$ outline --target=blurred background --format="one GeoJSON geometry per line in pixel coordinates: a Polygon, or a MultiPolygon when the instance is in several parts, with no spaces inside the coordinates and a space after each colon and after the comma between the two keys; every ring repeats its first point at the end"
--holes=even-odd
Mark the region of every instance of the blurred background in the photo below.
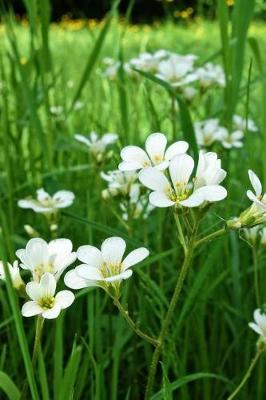
{"type": "MultiPolygon", "coordinates": [[[[201,16],[212,19],[215,18],[217,1],[215,0],[135,0],[133,3],[132,22],[138,23],[151,22],[155,20],[169,18],[180,20],[185,20],[201,16]]],[[[113,0],[52,0],[52,20],[57,21],[66,15],[71,18],[85,18],[101,19],[110,8],[113,0]]],[[[5,7],[8,8],[11,6],[17,14],[23,16],[25,12],[24,0],[4,0],[5,7]]],[[[266,0],[256,0],[255,15],[259,18],[266,18],[266,0]]],[[[119,9],[122,16],[126,11],[131,2],[130,0],[122,0],[119,9]]],[[[234,0],[227,0],[227,5],[234,6],[234,0]]]]}

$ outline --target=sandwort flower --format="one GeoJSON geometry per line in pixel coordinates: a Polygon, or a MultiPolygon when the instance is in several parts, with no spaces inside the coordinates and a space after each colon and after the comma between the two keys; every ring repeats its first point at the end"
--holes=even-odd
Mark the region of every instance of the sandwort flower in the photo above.
{"type": "Polygon", "coordinates": [[[253,330],[265,341],[266,341],[266,315],[262,310],[258,309],[256,309],[253,314],[254,320],[256,322],[251,322],[249,323],[249,327],[253,330]]]}
{"type": "Polygon", "coordinates": [[[261,225],[258,225],[251,228],[246,228],[243,230],[246,238],[250,243],[254,245],[257,244],[260,246],[266,246],[266,227],[262,227],[261,225]]]}
{"type": "Polygon", "coordinates": [[[208,147],[212,145],[215,141],[219,141],[221,137],[224,133],[225,129],[219,125],[219,120],[215,118],[211,119],[208,119],[203,121],[197,122],[194,125],[197,141],[200,146],[204,147],[208,147]]]}
{"type": "Polygon", "coordinates": [[[44,273],[48,272],[55,276],[57,281],[66,268],[76,260],[76,253],[72,251],[72,242],[68,239],[55,239],[48,243],[44,240],[40,238],[33,238],[28,241],[25,249],[20,249],[16,251],[16,255],[21,261],[20,267],[31,272],[34,281],[39,281],[44,273]]]}
{"type": "Polygon", "coordinates": [[[224,87],[225,85],[225,77],[224,72],[221,66],[213,64],[214,63],[207,63],[207,64],[200,68],[196,69],[193,73],[196,77],[199,82],[200,85],[205,89],[209,88],[211,86],[217,86],[224,87]]]}
{"type": "Polygon", "coordinates": [[[190,74],[191,70],[192,71],[196,56],[193,55],[181,56],[177,54],[173,54],[166,60],[161,61],[158,66],[158,70],[157,77],[161,79],[166,81],[174,87],[179,87],[192,82],[196,80],[197,76],[194,74],[190,74]]]}
{"type": "Polygon", "coordinates": [[[101,287],[112,295],[118,297],[119,295],[119,291],[122,280],[128,279],[132,274],[132,267],[136,264],[144,260],[149,254],[149,252],[146,248],[142,247],[132,251],[123,259],[126,247],[125,241],[119,237],[110,237],[103,242],[100,250],[94,246],[86,245],[80,247],[77,251],[77,258],[84,264],[78,265],[75,269],[68,272],[65,276],[65,284],[72,289],[77,289],[92,286],[97,286],[101,287]]]}
{"type": "Polygon", "coordinates": [[[239,131],[234,131],[230,133],[229,132],[228,130],[224,128],[220,135],[219,139],[223,147],[227,149],[237,148],[241,148],[243,145],[243,132],[238,130],[239,131]]]}
{"type": "Polygon", "coordinates": [[[227,192],[225,188],[219,185],[224,180],[226,173],[221,167],[221,160],[218,159],[216,153],[206,153],[200,152],[199,159],[196,175],[194,179],[190,181],[191,175],[194,168],[194,161],[192,157],[186,154],[176,156],[170,161],[169,168],[170,180],[165,176],[163,172],[153,168],[148,168],[141,171],[139,177],[140,181],[147,187],[153,191],[149,197],[151,204],[157,207],[168,207],[173,206],[196,207],[222,200],[227,196],[227,192]]]}
{"type": "Polygon", "coordinates": [[[91,132],[89,136],[87,137],[83,135],[77,134],[74,136],[76,140],[84,144],[88,147],[90,152],[97,162],[101,162],[103,159],[105,155],[108,146],[115,143],[118,139],[118,135],[115,133],[107,133],[100,137],[98,135],[96,132],[91,132]]]}
{"type": "MultiPolygon", "coordinates": [[[[21,277],[20,272],[19,266],[18,265],[18,261],[16,260],[13,264],[7,263],[7,266],[9,271],[13,286],[15,289],[20,290],[25,286],[24,282],[21,277]]],[[[6,276],[3,262],[1,260],[0,262],[0,280],[6,280],[6,276]]]]}
{"type": "Polygon", "coordinates": [[[141,148],[137,146],[130,145],[125,147],[121,150],[121,157],[123,161],[119,165],[119,169],[122,171],[134,171],[145,168],[149,167],[154,166],[160,170],[163,170],[167,168],[171,159],[178,154],[185,154],[189,146],[187,142],[183,141],[178,141],[170,145],[166,150],[167,144],[167,140],[166,136],[162,133],[151,133],[147,138],[145,144],[145,151],[141,148]]]}
{"type": "Polygon", "coordinates": [[[234,127],[236,130],[244,131],[247,130],[251,132],[257,132],[258,130],[258,129],[254,121],[250,119],[245,119],[238,115],[234,115],[233,117],[233,121],[234,127]]]}
{"type": "Polygon", "coordinates": [[[65,208],[71,206],[74,200],[75,196],[73,192],[64,190],[61,190],[57,192],[52,196],[46,192],[43,188],[37,190],[37,199],[28,198],[24,199],[18,201],[18,205],[20,208],[31,209],[37,213],[49,214],[57,212],[60,209],[65,208]]]}
{"type": "Polygon", "coordinates": [[[127,171],[113,170],[106,173],[101,171],[101,176],[108,184],[108,188],[102,191],[102,197],[107,200],[109,197],[124,196],[130,196],[137,191],[139,191],[139,183],[137,183],[138,176],[135,171],[127,171]]]}
{"type": "Polygon", "coordinates": [[[73,293],[69,290],[65,290],[59,291],[56,295],[56,280],[54,276],[50,273],[47,272],[41,277],[40,282],[29,282],[26,286],[26,292],[31,300],[25,303],[22,308],[21,312],[24,317],[29,317],[33,316],[40,315],[44,318],[48,319],[52,319],[57,318],[61,311],[69,307],[73,302],[75,298],[73,293]]]}

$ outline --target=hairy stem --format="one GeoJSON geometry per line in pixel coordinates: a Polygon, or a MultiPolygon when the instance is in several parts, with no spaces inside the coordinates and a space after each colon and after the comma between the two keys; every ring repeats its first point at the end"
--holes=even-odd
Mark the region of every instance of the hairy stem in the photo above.
{"type": "Polygon", "coordinates": [[[196,241],[194,246],[197,247],[206,242],[211,241],[216,238],[221,236],[226,233],[227,230],[226,227],[224,227],[220,229],[200,239],[196,241]]]}
{"type": "Polygon", "coordinates": [[[124,309],[124,308],[120,302],[117,298],[113,298],[114,305],[117,307],[121,314],[135,333],[140,337],[146,341],[154,346],[156,346],[158,345],[158,341],[155,339],[146,334],[139,329],[135,323],[131,318],[129,315],[128,311],[124,309]]]}

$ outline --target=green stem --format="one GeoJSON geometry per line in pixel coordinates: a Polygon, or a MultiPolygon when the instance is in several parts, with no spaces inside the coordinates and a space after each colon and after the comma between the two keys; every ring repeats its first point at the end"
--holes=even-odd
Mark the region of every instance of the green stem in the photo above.
{"type": "Polygon", "coordinates": [[[44,322],[44,319],[40,316],[37,317],[36,326],[35,337],[34,344],[32,360],[32,364],[34,368],[34,366],[36,361],[39,353],[41,342],[42,331],[44,322]]]}
{"type": "Polygon", "coordinates": [[[137,335],[154,346],[156,346],[158,345],[158,341],[155,339],[149,336],[140,330],[135,323],[131,318],[128,313],[128,311],[124,309],[124,308],[117,298],[113,298],[114,305],[117,307],[121,314],[128,323],[129,325],[137,335]]]}
{"type": "Polygon", "coordinates": [[[262,352],[260,349],[256,354],[251,363],[247,371],[242,380],[238,386],[234,391],[227,399],[227,400],[231,400],[236,397],[236,396],[240,391],[243,387],[249,378],[251,374],[251,373],[255,366],[262,352]]]}
{"type": "Polygon", "coordinates": [[[220,229],[200,239],[195,242],[194,246],[197,247],[202,244],[206,242],[211,241],[216,238],[226,233],[227,230],[226,227],[224,227],[220,229]]]}
{"type": "Polygon", "coordinates": [[[173,141],[177,140],[176,139],[176,121],[177,117],[176,106],[176,98],[174,94],[172,94],[171,97],[171,106],[172,128],[173,141]]]}
{"type": "Polygon", "coordinates": [[[187,246],[185,238],[183,233],[182,226],[181,226],[179,217],[175,212],[174,216],[177,228],[179,239],[182,246],[185,254],[187,253],[187,246]]]}
{"type": "Polygon", "coordinates": [[[187,246],[187,250],[185,253],[185,257],[181,269],[169,307],[161,327],[161,331],[158,338],[158,343],[154,351],[149,371],[145,395],[145,400],[150,400],[151,393],[154,383],[157,367],[162,349],[165,339],[167,335],[169,326],[175,310],[176,305],[179,299],[181,291],[183,287],[184,282],[187,275],[190,264],[193,257],[195,246],[195,237],[198,229],[199,221],[195,224],[193,232],[187,246]]]}
{"type": "Polygon", "coordinates": [[[258,263],[256,249],[255,247],[252,247],[253,266],[254,272],[254,282],[255,294],[257,306],[261,305],[260,300],[259,281],[258,268],[258,263]]]}

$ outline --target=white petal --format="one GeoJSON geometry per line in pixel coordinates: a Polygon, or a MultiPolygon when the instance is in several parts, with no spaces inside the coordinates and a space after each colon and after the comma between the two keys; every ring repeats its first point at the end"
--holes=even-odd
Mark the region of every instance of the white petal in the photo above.
{"type": "Polygon", "coordinates": [[[166,194],[161,192],[155,191],[156,192],[152,192],[149,196],[149,199],[150,203],[156,207],[169,207],[174,205],[175,203],[175,202],[169,199],[166,194]]]}
{"type": "Polygon", "coordinates": [[[120,273],[120,274],[109,277],[104,279],[104,281],[109,282],[119,281],[127,279],[130,277],[131,277],[132,273],[133,273],[131,269],[127,269],[127,270],[120,273]]]}
{"type": "Polygon", "coordinates": [[[58,239],[56,239],[49,242],[48,246],[49,254],[52,255],[58,255],[62,256],[68,253],[68,254],[72,252],[73,245],[72,244],[71,240],[62,238],[58,239]]]}
{"type": "Polygon", "coordinates": [[[223,187],[219,185],[208,185],[210,186],[205,186],[198,189],[193,193],[198,193],[202,195],[205,201],[212,202],[220,201],[227,197],[227,190],[223,187]]]}
{"type": "Polygon", "coordinates": [[[248,324],[250,328],[258,334],[262,336],[263,336],[263,332],[259,326],[252,322],[248,324]]]}
{"type": "Polygon", "coordinates": [[[40,281],[41,297],[53,297],[55,293],[56,289],[56,280],[54,276],[50,273],[46,273],[41,277],[40,281]]]}
{"type": "Polygon", "coordinates": [[[54,194],[53,199],[54,200],[55,200],[57,204],[56,205],[57,208],[64,208],[70,206],[73,202],[75,198],[74,192],[62,190],[54,194]]]}
{"type": "Polygon", "coordinates": [[[122,260],[126,248],[126,244],[125,242],[122,238],[118,237],[111,237],[107,239],[102,243],[101,249],[103,260],[108,264],[120,264],[122,260]]]}
{"type": "Polygon", "coordinates": [[[73,303],[75,298],[74,294],[70,291],[66,290],[61,290],[63,291],[58,292],[55,297],[56,304],[57,304],[62,308],[60,309],[64,309],[68,307],[73,303]]]}
{"type": "Polygon", "coordinates": [[[64,278],[65,285],[72,289],[81,289],[90,286],[94,286],[93,283],[93,281],[89,281],[83,278],[78,275],[75,269],[73,269],[66,273],[65,277],[64,278]]]}
{"type": "Polygon", "coordinates": [[[18,205],[20,208],[29,209],[33,208],[34,206],[34,201],[25,199],[22,199],[18,201],[18,205]]]}
{"type": "Polygon", "coordinates": [[[165,192],[171,190],[171,186],[168,180],[164,174],[162,172],[155,168],[150,167],[143,170],[139,173],[139,179],[143,185],[154,191],[165,192]]]}
{"type": "Polygon", "coordinates": [[[130,162],[122,161],[118,166],[119,170],[122,171],[133,171],[144,168],[143,167],[143,164],[142,164],[138,162],[130,162]]]}
{"type": "Polygon", "coordinates": [[[94,267],[99,268],[103,261],[102,255],[100,250],[97,248],[93,246],[89,245],[83,245],[85,246],[80,246],[77,251],[77,256],[80,261],[86,264],[90,265],[94,267]]]}
{"type": "Polygon", "coordinates": [[[21,312],[24,317],[29,317],[41,314],[43,310],[42,309],[35,301],[27,301],[22,307],[21,312]]]}
{"type": "Polygon", "coordinates": [[[137,146],[127,146],[122,149],[120,154],[123,161],[130,162],[138,163],[143,167],[150,165],[150,161],[145,151],[139,147],[137,146]]]}
{"type": "Polygon", "coordinates": [[[74,138],[80,142],[85,144],[90,147],[91,143],[89,139],[86,137],[82,135],[78,134],[77,134],[73,136],[75,137],[74,138]]]}
{"type": "Polygon", "coordinates": [[[164,159],[164,155],[167,143],[167,139],[165,135],[161,133],[154,133],[150,135],[149,135],[147,139],[146,138],[145,147],[147,152],[151,160],[156,164],[160,162],[164,159]]]}
{"type": "Polygon", "coordinates": [[[177,155],[186,153],[189,147],[189,144],[185,141],[177,141],[168,147],[167,151],[166,149],[165,158],[166,160],[170,160],[177,155]]]}
{"type": "Polygon", "coordinates": [[[170,161],[166,160],[162,162],[161,163],[154,166],[154,168],[158,169],[160,171],[164,171],[167,167],[168,169],[169,163],[169,162],[170,161]]]}
{"type": "Polygon", "coordinates": [[[32,265],[32,264],[28,257],[25,249],[20,249],[15,252],[16,256],[21,260],[22,264],[20,264],[21,267],[25,269],[31,269],[32,265]]]}
{"type": "Polygon", "coordinates": [[[256,323],[262,330],[266,332],[266,315],[263,313],[261,313],[260,309],[256,309],[254,312],[254,319],[256,323]]]}
{"type": "Polygon", "coordinates": [[[123,270],[126,270],[132,266],[140,262],[146,258],[147,256],[148,258],[149,252],[147,248],[141,247],[129,253],[127,256],[123,261],[122,266],[123,270]]]}
{"type": "Polygon", "coordinates": [[[38,299],[42,296],[42,292],[40,286],[41,285],[37,282],[32,282],[34,281],[27,283],[26,287],[25,289],[28,296],[33,300],[38,301],[38,299]]]}
{"type": "Polygon", "coordinates": [[[194,161],[192,157],[186,154],[181,154],[183,155],[178,155],[176,156],[170,161],[169,170],[172,182],[175,188],[177,184],[184,184],[188,183],[194,167],[194,161]]]}
{"type": "Polygon", "coordinates": [[[111,144],[118,140],[118,135],[114,133],[107,133],[105,134],[104,134],[102,138],[103,142],[107,145],[111,144]]]}
{"type": "Polygon", "coordinates": [[[51,241],[48,246],[50,256],[53,260],[54,272],[57,279],[58,280],[63,271],[76,260],[76,253],[72,251],[72,242],[68,239],[56,239],[52,241],[51,241]]]}
{"type": "Polygon", "coordinates": [[[252,170],[248,170],[249,178],[252,185],[254,189],[257,196],[261,195],[262,191],[262,186],[260,181],[258,177],[252,170]]]}
{"type": "Polygon", "coordinates": [[[81,264],[75,268],[75,270],[78,275],[79,276],[84,279],[92,281],[102,280],[103,279],[102,274],[101,274],[99,269],[94,267],[90,265],[85,264],[81,264]]]}
{"type": "Polygon", "coordinates": [[[57,318],[60,313],[61,309],[62,308],[58,305],[60,304],[55,304],[54,307],[43,312],[42,313],[42,317],[46,319],[52,319],[57,318]]]}
{"type": "Polygon", "coordinates": [[[252,201],[254,202],[258,202],[256,201],[258,200],[254,193],[250,190],[249,189],[246,193],[248,198],[252,201]]]}
{"type": "Polygon", "coordinates": [[[204,198],[202,194],[197,190],[194,193],[185,200],[181,201],[180,202],[181,205],[187,207],[191,208],[200,206],[204,201],[204,198]]]}
{"type": "Polygon", "coordinates": [[[48,249],[48,245],[43,239],[37,238],[33,238],[27,243],[26,248],[27,257],[30,261],[31,265],[36,266],[43,264],[47,264],[47,263],[49,259],[48,249]]]}

